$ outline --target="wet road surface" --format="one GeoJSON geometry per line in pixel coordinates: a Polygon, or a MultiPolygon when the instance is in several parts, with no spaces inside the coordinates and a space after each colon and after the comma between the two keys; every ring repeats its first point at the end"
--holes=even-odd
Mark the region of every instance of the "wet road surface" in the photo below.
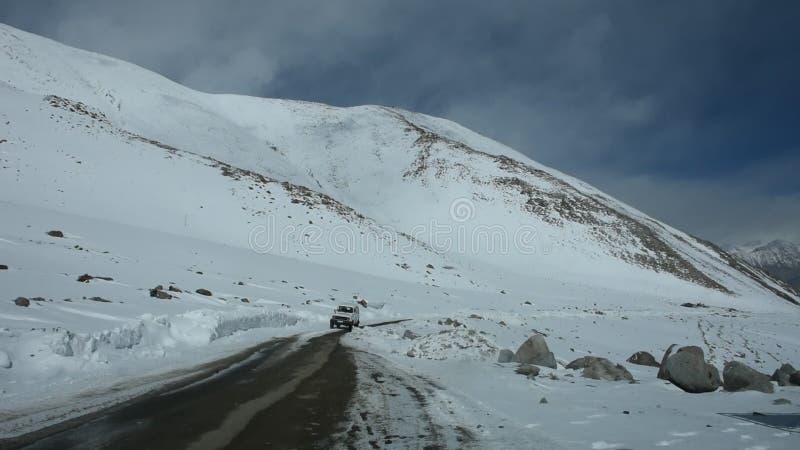
{"type": "Polygon", "coordinates": [[[209,379],[160,393],[148,395],[124,405],[108,410],[70,428],[47,435],[48,430],[1,443],[0,448],[51,449],[88,448],[140,449],[297,448],[329,448],[325,438],[343,430],[344,412],[354,389],[355,369],[351,355],[339,343],[341,331],[313,338],[297,349],[293,339],[277,339],[263,345],[249,358],[215,374],[209,379]]]}
{"type": "Polygon", "coordinates": [[[207,366],[194,378],[143,396],[123,404],[10,440],[0,441],[0,449],[182,449],[229,449],[252,448],[304,449],[311,448],[411,448],[428,449],[469,447],[473,440],[471,433],[456,424],[435,422],[430,399],[438,388],[434,384],[391,367],[380,357],[344,346],[339,341],[345,332],[339,331],[312,338],[300,345],[295,338],[276,339],[207,366]]]}

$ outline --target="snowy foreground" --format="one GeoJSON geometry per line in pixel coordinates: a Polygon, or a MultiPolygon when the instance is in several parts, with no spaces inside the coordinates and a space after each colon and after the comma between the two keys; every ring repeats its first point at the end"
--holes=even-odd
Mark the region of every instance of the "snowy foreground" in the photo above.
{"type": "MultiPolygon", "coordinates": [[[[717,413],[799,413],[800,391],[797,387],[776,387],[774,395],[755,392],[688,394],[667,382],[656,378],[657,368],[624,363],[625,359],[640,348],[662,353],[666,342],[702,343],[701,328],[718,353],[712,360],[719,364],[732,349],[749,347],[748,355],[772,353],[775,347],[774,334],[797,327],[797,320],[776,314],[738,314],[732,318],[718,313],[693,314],[676,311],[641,311],[622,314],[613,310],[604,315],[588,314],[568,308],[547,309],[532,307],[526,313],[494,310],[462,311],[451,316],[464,326],[440,325],[441,316],[355,332],[344,341],[364,351],[377,353],[410,372],[421,376],[444,389],[436,391],[441,413],[477,431],[481,445],[493,448],[543,448],[598,449],[629,448],[792,449],[800,445],[800,434],[762,426],[717,413]],[[525,331],[533,328],[548,333],[548,343],[560,362],[557,370],[544,368],[533,381],[514,372],[515,363],[495,364],[497,347],[515,347],[525,339],[525,331]],[[563,364],[589,353],[623,363],[638,381],[634,384],[581,378],[580,371],[564,369],[563,364]],[[776,398],[790,399],[792,405],[773,405],[776,398]],[[415,339],[403,339],[407,329],[418,335],[415,339]],[[743,331],[754,325],[760,326],[758,331],[743,331]],[[523,436],[528,445],[518,446],[523,436]],[[406,356],[411,350],[415,357],[406,356]]],[[[777,341],[797,356],[797,338],[777,341]]],[[[763,370],[773,370],[777,363],[767,355],[763,370]]]]}
{"type": "Polygon", "coordinates": [[[794,291],[707,243],[655,220],[581,182],[448,121],[385,107],[334,108],[326,105],[195,92],[131,64],[65,46],[0,24],[0,440],[119,402],[196,372],[198,367],[275,337],[326,332],[334,304],[366,298],[361,322],[411,319],[398,325],[355,330],[342,341],[365,352],[358,359],[366,367],[391,365],[412,384],[417,374],[434,385],[442,422],[461,423],[489,447],[594,448],[800,448],[800,435],[735,420],[717,413],[800,412],[800,388],[776,387],[774,395],[754,392],[689,394],[655,377],[656,369],[624,363],[631,354],[644,349],[659,358],[670,344],[698,345],[717,368],[735,359],[770,375],[782,362],[800,366],[800,298],[794,291]],[[531,380],[514,373],[514,364],[496,364],[499,349],[515,349],[535,332],[543,333],[560,366],[531,380]],[[564,364],[590,354],[626,365],[638,383],[587,380],[564,364]],[[684,302],[703,303],[705,308],[682,308],[684,302]]]}
{"type": "Polygon", "coordinates": [[[776,387],[774,395],[754,392],[689,394],[655,377],[657,369],[623,362],[632,353],[645,349],[659,357],[670,343],[700,345],[719,368],[725,360],[741,360],[769,374],[782,362],[800,361],[797,312],[780,300],[757,309],[725,295],[703,297],[709,308],[685,309],[678,303],[699,298],[691,289],[673,296],[542,280],[504,278],[504,291],[459,290],[398,281],[132,228],[6,204],[5,211],[13,211],[0,239],[3,260],[15,262],[2,274],[3,286],[44,300],[31,302],[28,308],[0,302],[0,348],[13,367],[0,370],[3,437],[13,435],[126,398],[192,372],[188,369],[273,337],[326,329],[328,314],[335,301],[350,301],[354,294],[371,302],[361,315],[366,323],[392,318],[414,318],[394,326],[357,329],[342,342],[388,359],[398,370],[421,375],[443,388],[435,394],[450,405],[455,420],[478,432],[479,441],[499,449],[523,436],[535,438],[542,448],[652,448],[673,445],[680,448],[796,448],[800,436],[719,415],[740,412],[798,412],[800,389],[776,387]],[[547,342],[559,361],[559,370],[544,369],[534,381],[514,373],[515,364],[496,364],[499,348],[515,348],[536,330],[547,335],[547,342]],[[588,353],[624,363],[639,383],[586,380],[562,365],[588,353]],[[149,287],[174,285],[185,291],[168,300],[149,297],[149,287]],[[113,281],[75,281],[83,273],[112,277],[113,281]],[[66,237],[52,238],[44,233],[56,223],[66,237]],[[210,298],[193,292],[200,287],[212,291],[210,298]],[[777,397],[791,400],[790,405],[772,405],[777,397]],[[402,338],[407,329],[418,335],[415,339],[402,338]]]}

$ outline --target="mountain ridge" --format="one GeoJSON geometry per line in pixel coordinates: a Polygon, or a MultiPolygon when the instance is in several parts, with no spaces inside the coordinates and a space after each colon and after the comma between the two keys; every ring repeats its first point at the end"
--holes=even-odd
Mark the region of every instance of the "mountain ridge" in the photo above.
{"type": "MultiPolygon", "coordinates": [[[[376,228],[397,231],[395,239],[419,242],[423,246],[416,258],[440,256],[447,260],[487,263],[505,270],[577,278],[622,274],[644,285],[666,275],[727,294],[748,295],[766,290],[796,304],[796,294],[763,274],[732,266],[724,252],[658,221],[580,181],[531,160],[520,153],[444,119],[382,106],[341,108],[314,103],[198,93],[125,62],[68,47],[1,25],[3,55],[0,63],[8,90],[38,96],[51,108],[64,111],[58,118],[42,109],[53,121],[63,120],[73,128],[58,137],[68,146],[76,148],[73,129],[80,124],[96,140],[117,129],[123,141],[137,141],[169,152],[186,152],[217,163],[224,176],[281,184],[289,204],[273,199],[268,209],[261,201],[269,196],[253,197],[244,209],[254,211],[247,223],[252,232],[255,217],[276,216],[278,209],[306,207],[302,214],[309,215],[316,206],[335,206],[353,217],[370,218],[376,228]],[[487,227],[496,227],[509,235],[527,225],[536,231],[535,253],[526,253],[518,246],[510,245],[507,252],[480,251],[465,255],[442,249],[430,234],[438,225],[454,226],[470,237],[487,227]],[[453,220],[451,208],[460,199],[472,210],[472,217],[463,222],[453,220]],[[93,125],[75,120],[63,114],[85,116],[93,125]],[[419,226],[430,226],[418,235],[419,226]]],[[[48,205],[49,192],[35,184],[31,174],[26,182],[35,204],[48,205]]],[[[390,274],[404,269],[405,255],[386,256],[390,274]]],[[[335,264],[356,261],[343,255],[309,255],[305,256],[335,264]]],[[[277,224],[281,227],[298,227],[297,214],[289,214],[277,224]]],[[[43,169],[52,180],[65,180],[68,174],[49,167],[43,169]]],[[[178,218],[189,213],[158,206],[164,217],[178,218]]],[[[8,129],[16,144],[33,136],[8,129]]],[[[224,242],[231,242],[231,237],[206,229],[224,242]]],[[[239,218],[230,218],[236,229],[245,229],[239,218]]],[[[24,153],[18,153],[19,163],[31,165],[24,153]]],[[[52,151],[43,143],[34,146],[38,152],[52,151]]],[[[24,97],[25,109],[36,103],[32,97],[24,97]]],[[[365,262],[362,270],[382,271],[365,262]]],[[[101,209],[102,201],[83,198],[101,209]]],[[[295,236],[299,253],[303,236],[295,236]]],[[[234,197],[243,187],[231,187],[234,197]]]]}
{"type": "Polygon", "coordinates": [[[758,268],[785,282],[796,289],[800,289],[800,244],[795,243],[785,240],[777,239],[764,244],[759,244],[748,248],[747,246],[731,248],[731,252],[741,259],[758,268]]]}

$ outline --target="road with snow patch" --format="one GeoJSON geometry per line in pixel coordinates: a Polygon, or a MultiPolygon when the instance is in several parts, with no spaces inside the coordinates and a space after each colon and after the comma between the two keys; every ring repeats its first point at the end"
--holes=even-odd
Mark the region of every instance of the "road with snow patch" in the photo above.
{"type": "Polygon", "coordinates": [[[155,392],[118,406],[11,440],[0,441],[0,448],[58,449],[73,448],[157,449],[286,448],[465,448],[475,443],[473,434],[464,427],[436,422],[440,415],[431,410],[429,398],[439,387],[425,379],[390,368],[376,355],[354,350],[339,343],[343,332],[332,332],[310,339],[300,346],[296,338],[275,339],[206,370],[203,376],[155,392]]]}

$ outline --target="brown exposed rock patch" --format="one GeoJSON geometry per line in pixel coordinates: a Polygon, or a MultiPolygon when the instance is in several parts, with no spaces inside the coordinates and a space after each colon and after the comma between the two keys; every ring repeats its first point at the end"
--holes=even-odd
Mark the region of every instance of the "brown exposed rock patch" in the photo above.
{"type": "Polygon", "coordinates": [[[727,293],[732,293],[727,288],[701,271],[664,241],[654,229],[656,223],[650,226],[608,205],[608,199],[599,195],[593,196],[580,191],[570,184],[541,169],[536,168],[503,155],[495,155],[477,150],[462,143],[438,134],[412,122],[399,112],[387,108],[386,110],[404,124],[407,132],[417,134],[414,145],[420,149],[416,158],[404,173],[403,177],[420,179],[423,184],[428,184],[424,176],[433,170],[435,178],[440,178],[448,172],[454,172],[459,179],[471,177],[475,184],[493,185],[501,190],[523,199],[522,209],[548,223],[559,227],[569,222],[586,225],[595,239],[606,244],[607,251],[613,256],[633,264],[659,272],[667,272],[691,282],[727,293]],[[481,177],[465,166],[452,164],[452,152],[466,153],[471,157],[490,161],[508,175],[481,177]],[[546,182],[550,188],[541,187],[540,181],[546,182]]]}

